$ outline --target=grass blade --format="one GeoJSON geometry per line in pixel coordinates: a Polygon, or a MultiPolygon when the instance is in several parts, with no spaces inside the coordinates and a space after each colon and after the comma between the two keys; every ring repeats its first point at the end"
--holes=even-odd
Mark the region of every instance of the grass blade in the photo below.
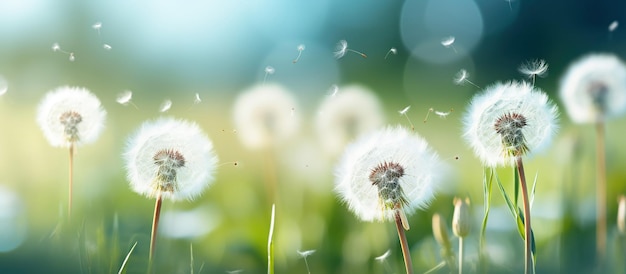
{"type": "Polygon", "coordinates": [[[538,175],[538,171],[534,177],[533,184],[530,196],[530,207],[532,211],[532,205],[533,207],[534,199],[536,190],[536,186],[538,175]]]}
{"type": "Polygon", "coordinates": [[[492,186],[494,170],[489,168],[489,178],[487,178],[488,169],[483,169],[483,183],[484,215],[481,227],[480,237],[479,244],[480,251],[479,252],[479,259],[482,270],[482,272],[486,272],[486,267],[484,255],[486,242],[486,228],[488,220],[490,208],[490,204],[492,195],[492,186]]]}
{"type": "Polygon", "coordinates": [[[518,231],[523,240],[524,238],[524,224],[520,216],[520,209],[515,207],[514,203],[512,201],[506,192],[497,174],[498,173],[495,173],[495,177],[499,187],[500,191],[504,198],[508,208],[510,212],[516,220],[518,231]]]}
{"type": "Polygon", "coordinates": [[[130,256],[134,250],[138,242],[135,242],[126,256],[118,272],[118,274],[122,274],[125,273],[126,267],[126,265],[130,257],[130,256]]]}

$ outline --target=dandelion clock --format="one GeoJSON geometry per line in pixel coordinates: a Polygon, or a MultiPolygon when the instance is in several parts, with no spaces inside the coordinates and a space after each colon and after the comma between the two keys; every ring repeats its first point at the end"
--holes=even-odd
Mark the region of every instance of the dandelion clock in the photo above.
{"type": "Polygon", "coordinates": [[[73,170],[73,156],[75,148],[83,145],[92,143],[96,141],[102,132],[107,113],[103,108],[99,99],[86,88],[64,86],[48,92],[40,103],[37,110],[37,121],[45,137],[53,147],[67,148],[69,151],[69,180],[68,217],[71,216],[72,200],[73,170]]]}
{"type": "Polygon", "coordinates": [[[151,236],[150,263],[154,254],[156,237],[162,199],[169,199],[173,201],[184,200],[191,200],[200,195],[210,184],[213,180],[218,159],[214,151],[212,143],[196,123],[170,118],[161,118],[157,120],[145,122],[136,133],[129,138],[123,157],[126,163],[127,175],[131,188],[137,193],[156,200],[151,236]]]}
{"type": "Polygon", "coordinates": [[[433,197],[437,185],[441,182],[445,167],[437,154],[428,145],[426,141],[416,134],[402,127],[388,127],[363,136],[347,147],[336,170],[335,183],[335,191],[351,211],[362,221],[395,221],[403,252],[407,273],[412,273],[412,264],[404,231],[410,228],[406,213],[410,214],[419,208],[425,208],[433,197]]]}

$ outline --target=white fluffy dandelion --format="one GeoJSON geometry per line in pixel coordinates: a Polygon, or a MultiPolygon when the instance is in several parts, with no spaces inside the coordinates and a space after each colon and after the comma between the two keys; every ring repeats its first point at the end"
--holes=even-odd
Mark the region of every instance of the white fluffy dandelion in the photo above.
{"type": "Polygon", "coordinates": [[[299,127],[299,112],[291,111],[298,108],[298,103],[291,93],[285,88],[277,84],[266,84],[253,86],[239,95],[234,105],[234,121],[236,130],[241,141],[246,147],[253,149],[258,149],[270,147],[276,144],[286,141],[296,133],[299,127]]]}
{"type": "Polygon", "coordinates": [[[318,112],[315,118],[315,128],[319,139],[326,151],[331,155],[336,155],[340,153],[349,142],[363,134],[373,131],[381,127],[384,122],[384,116],[381,104],[379,100],[372,91],[362,86],[356,85],[341,87],[341,92],[335,93],[337,95],[330,97],[326,97],[319,107],[318,112]]]}
{"type": "Polygon", "coordinates": [[[37,121],[46,138],[52,146],[68,148],[71,146],[78,146],[92,143],[97,140],[104,127],[104,122],[106,118],[106,112],[103,108],[99,99],[93,94],[85,88],[63,86],[47,93],[38,106],[37,117],[37,121]]]}
{"type": "Polygon", "coordinates": [[[560,97],[570,118],[576,123],[592,123],[603,122],[607,119],[622,115],[626,110],[626,66],[623,61],[613,54],[590,54],[573,63],[561,79],[560,86],[560,97]]]}
{"type": "Polygon", "coordinates": [[[473,97],[468,110],[464,117],[464,137],[473,149],[475,153],[482,161],[484,165],[491,167],[512,165],[517,157],[537,152],[549,144],[557,128],[556,122],[558,114],[557,107],[548,99],[547,95],[527,82],[509,82],[496,84],[487,88],[484,92],[473,97]]]}
{"type": "Polygon", "coordinates": [[[409,229],[409,224],[404,212],[411,214],[416,208],[425,208],[433,197],[436,186],[441,181],[444,170],[444,165],[437,154],[429,147],[426,141],[416,134],[402,127],[389,127],[360,138],[347,148],[336,170],[335,183],[335,190],[351,211],[359,218],[364,221],[382,221],[395,220],[396,226],[400,240],[406,268],[408,274],[412,267],[406,237],[404,231],[409,229]]]}
{"type": "Polygon", "coordinates": [[[196,123],[170,118],[161,118],[154,121],[145,122],[138,131],[129,138],[123,157],[126,163],[127,175],[131,188],[136,192],[147,197],[156,199],[152,228],[149,258],[151,264],[154,252],[161,206],[163,197],[174,201],[185,199],[191,200],[201,194],[212,182],[218,159],[214,151],[212,143],[196,123]]]}
{"type": "Polygon", "coordinates": [[[49,143],[54,147],[69,148],[69,193],[68,216],[71,216],[72,200],[73,168],[73,153],[75,147],[95,142],[102,132],[107,113],[103,108],[99,99],[93,94],[85,88],[64,86],[48,92],[44,97],[38,107],[37,114],[37,122],[49,143]]]}
{"type": "Polygon", "coordinates": [[[139,194],[154,198],[159,195],[172,200],[192,199],[202,193],[204,189],[208,187],[213,178],[218,158],[215,154],[212,143],[196,123],[170,118],[162,118],[154,121],[145,122],[141,127],[128,141],[124,155],[131,188],[139,194]]]}
{"type": "Polygon", "coordinates": [[[532,79],[532,84],[535,84],[536,77],[545,77],[547,74],[549,65],[542,59],[537,59],[533,60],[530,60],[523,63],[519,66],[518,71],[530,79],[532,79]]]}
{"type": "Polygon", "coordinates": [[[396,212],[400,209],[410,214],[418,208],[425,208],[433,197],[436,185],[441,180],[443,164],[436,153],[429,147],[427,142],[420,136],[402,127],[388,127],[363,136],[347,147],[336,170],[335,181],[336,185],[335,190],[350,209],[363,221],[385,221],[394,220],[396,212]]]}
{"type": "Polygon", "coordinates": [[[447,48],[452,48],[455,53],[457,53],[457,51],[455,47],[454,48],[454,44],[456,40],[457,39],[453,36],[448,36],[450,37],[446,37],[441,40],[441,45],[447,48]]]}

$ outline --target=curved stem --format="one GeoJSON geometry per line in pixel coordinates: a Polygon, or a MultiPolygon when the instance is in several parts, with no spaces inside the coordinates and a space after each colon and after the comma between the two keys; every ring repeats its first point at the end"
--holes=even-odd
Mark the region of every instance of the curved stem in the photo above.
{"type": "Polygon", "coordinates": [[[604,122],[598,122],[596,125],[596,183],[596,210],[597,218],[596,229],[597,257],[598,265],[602,265],[604,261],[606,253],[607,230],[606,209],[606,193],[607,189],[606,180],[605,143],[605,135],[604,122]]]}
{"type": "Polygon", "coordinates": [[[395,217],[395,222],[402,250],[406,271],[407,274],[412,274],[413,272],[413,268],[409,249],[408,244],[405,233],[404,228],[402,221],[402,219],[398,210],[396,210],[395,217]]]}
{"type": "Polygon", "coordinates": [[[517,167],[520,180],[522,194],[524,215],[524,225],[525,233],[524,237],[525,245],[525,273],[528,274],[534,273],[533,259],[532,250],[532,242],[531,222],[530,207],[527,188],[526,180],[524,171],[523,162],[521,157],[517,157],[516,162],[517,167]]]}
{"type": "Polygon", "coordinates": [[[161,208],[162,202],[162,197],[160,189],[157,193],[154,212],[153,219],[151,234],[150,246],[149,257],[149,269],[148,273],[151,273],[152,266],[153,264],[153,260],[156,248],[156,239],[161,208]]]}

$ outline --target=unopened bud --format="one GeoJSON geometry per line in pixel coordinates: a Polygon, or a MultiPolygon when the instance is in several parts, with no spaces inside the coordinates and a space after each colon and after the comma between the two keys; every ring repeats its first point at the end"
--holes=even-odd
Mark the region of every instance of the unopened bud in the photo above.
{"type": "Polygon", "coordinates": [[[626,235],[626,196],[622,195],[621,195],[619,199],[618,205],[617,222],[618,230],[621,235],[626,235]]]}
{"type": "Polygon", "coordinates": [[[453,232],[456,236],[461,238],[466,237],[469,233],[471,225],[471,219],[469,209],[469,199],[463,200],[458,198],[454,198],[454,204],[455,208],[452,223],[452,228],[453,232]]]}

